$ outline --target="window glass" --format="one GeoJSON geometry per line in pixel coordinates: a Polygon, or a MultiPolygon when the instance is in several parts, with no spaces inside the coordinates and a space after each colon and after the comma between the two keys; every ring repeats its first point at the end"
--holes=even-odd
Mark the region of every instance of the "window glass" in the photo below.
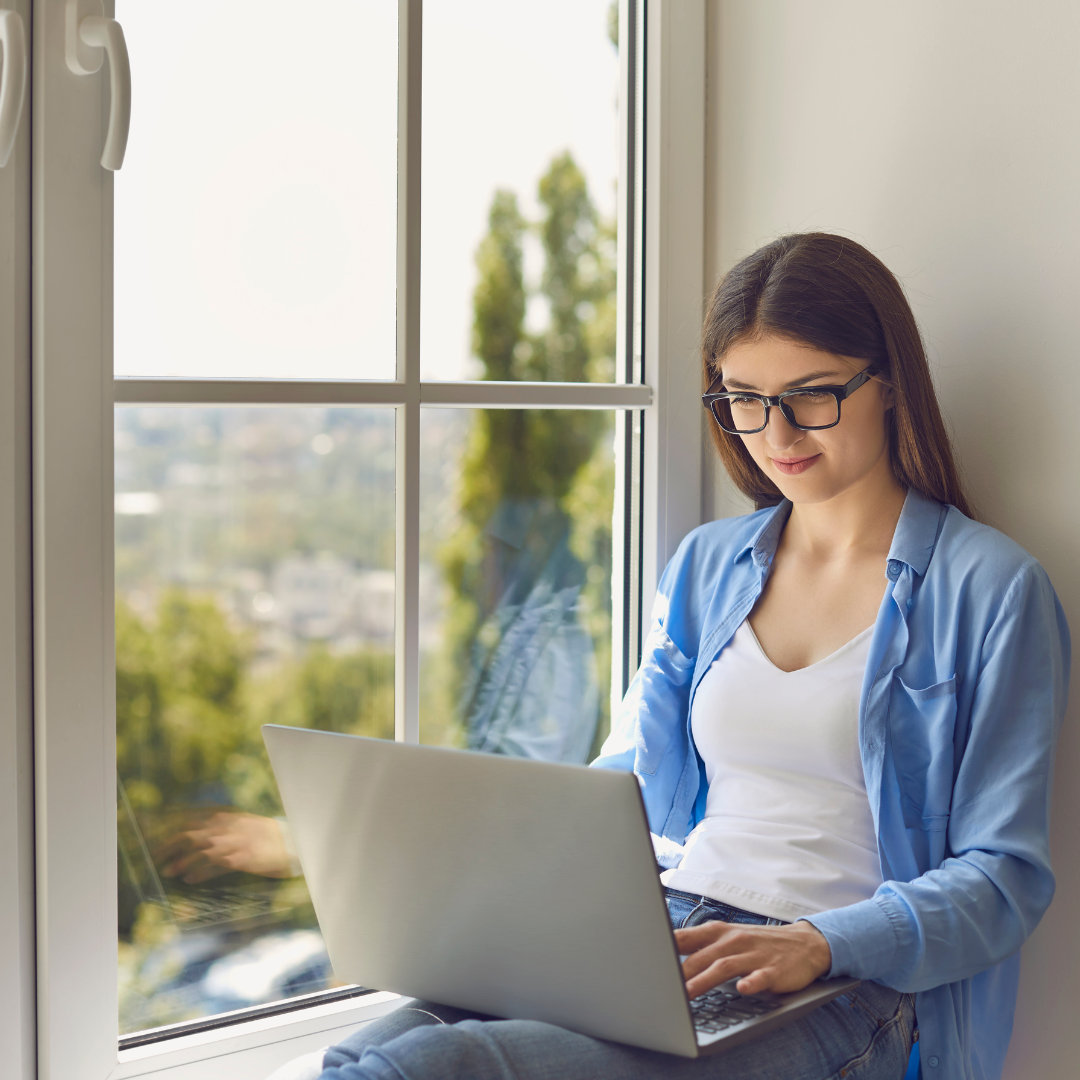
{"type": "Polygon", "coordinates": [[[234,0],[214,5],[209,19],[180,17],[168,4],[119,0],[117,10],[132,56],[141,58],[128,152],[115,183],[115,371],[120,376],[225,378],[388,379],[395,374],[397,123],[397,4],[326,0],[304,8],[282,0],[234,0]]]}
{"type": "Polygon", "coordinates": [[[394,728],[394,427],[392,410],[355,408],[121,407],[116,412],[116,613],[120,1031],[125,1033],[324,989],[332,979],[313,913],[280,820],[280,805],[261,739],[260,725],[273,722],[393,738],[394,728]]]}
{"type": "MultiPolygon", "coordinates": [[[[120,406],[117,410],[115,474],[120,1030],[123,1035],[287,998],[334,984],[261,743],[260,725],[269,722],[394,737],[395,464],[394,412],[384,407],[120,406]]],[[[181,27],[155,4],[124,4],[124,27],[132,52],[154,60],[140,79],[139,110],[125,167],[116,180],[114,371],[122,377],[391,380],[396,376],[397,5],[330,0],[299,21],[289,5],[238,0],[216,12],[212,37],[181,27]]],[[[485,0],[424,6],[421,366],[423,379],[598,382],[614,380],[618,91],[616,4],[606,0],[561,0],[537,9],[485,0]]],[[[599,409],[432,409],[421,407],[419,613],[421,741],[558,760],[586,761],[606,733],[611,674],[614,414],[599,409]]]]}
{"type": "Polygon", "coordinates": [[[421,496],[422,559],[432,569],[421,578],[421,741],[548,760],[585,762],[607,731],[611,677],[611,563],[614,478],[614,419],[612,413],[581,410],[426,410],[422,410],[422,454],[440,466],[424,471],[421,496]]]}
{"type": "Polygon", "coordinates": [[[424,6],[422,175],[421,372],[426,379],[609,381],[614,378],[614,339],[602,326],[614,323],[616,214],[619,132],[617,3],[608,0],[555,0],[539,5],[508,4],[501,0],[462,0],[424,6]]]}

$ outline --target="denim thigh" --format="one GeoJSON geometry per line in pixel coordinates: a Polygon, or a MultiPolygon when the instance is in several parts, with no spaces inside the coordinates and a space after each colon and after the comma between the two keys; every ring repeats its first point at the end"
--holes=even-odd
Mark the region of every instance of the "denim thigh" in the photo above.
{"type": "Polygon", "coordinates": [[[455,1023],[422,1022],[393,1037],[352,1039],[326,1053],[324,1080],[902,1080],[907,1065],[913,1020],[910,997],[873,984],[864,984],[855,993],[840,998],[754,1042],[740,1044],[724,1052],[694,1060],[595,1039],[549,1024],[532,1021],[483,1021],[469,1018],[455,1023]]]}
{"type": "MultiPolygon", "coordinates": [[[[866,982],[761,1040],[739,1045],[723,1053],[698,1059],[681,1058],[599,1040],[539,1022],[498,1020],[427,1002],[408,1001],[391,1014],[361,1028],[327,1052],[325,1080],[449,1080],[452,1076],[470,1080],[673,1080],[901,1080],[906,1069],[915,1023],[912,997],[875,983],[866,982]]],[[[678,928],[715,920],[753,925],[779,925],[783,922],[678,890],[664,890],[672,925],[678,928]]]]}

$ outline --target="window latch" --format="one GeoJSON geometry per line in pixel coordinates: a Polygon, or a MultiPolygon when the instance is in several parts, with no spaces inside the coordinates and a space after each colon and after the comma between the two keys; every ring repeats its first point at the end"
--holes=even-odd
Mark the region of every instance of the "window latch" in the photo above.
{"type": "Polygon", "coordinates": [[[0,52],[3,61],[0,70],[0,167],[6,165],[12,153],[24,105],[26,85],[26,45],[23,23],[17,12],[0,10],[0,52]]]}
{"type": "Polygon", "coordinates": [[[108,127],[100,164],[110,171],[118,170],[122,164],[126,148],[130,123],[131,93],[130,67],[124,34],[117,20],[104,16],[104,0],[67,0],[65,30],[65,51],[68,69],[79,75],[90,75],[99,71],[105,58],[109,60],[110,100],[108,127]]]}

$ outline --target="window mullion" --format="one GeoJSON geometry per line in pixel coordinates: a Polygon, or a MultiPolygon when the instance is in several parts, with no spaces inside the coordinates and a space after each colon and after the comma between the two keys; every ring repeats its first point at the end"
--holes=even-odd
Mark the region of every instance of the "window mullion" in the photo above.
{"type": "Polygon", "coordinates": [[[371,381],[215,379],[143,379],[121,378],[115,379],[115,402],[124,405],[344,405],[401,406],[418,394],[422,405],[459,408],[557,408],[636,409],[651,405],[652,391],[641,384],[471,381],[371,381]]]}
{"type": "Polygon", "coordinates": [[[419,742],[419,572],[420,382],[419,377],[421,181],[422,55],[422,0],[399,0],[398,186],[397,333],[397,379],[404,392],[404,401],[397,409],[396,458],[396,503],[395,738],[409,742],[419,742]]]}

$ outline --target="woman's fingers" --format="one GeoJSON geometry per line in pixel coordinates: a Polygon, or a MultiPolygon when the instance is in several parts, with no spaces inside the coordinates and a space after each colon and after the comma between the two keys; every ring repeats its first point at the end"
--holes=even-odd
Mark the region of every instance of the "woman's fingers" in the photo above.
{"type": "Polygon", "coordinates": [[[230,872],[243,872],[269,877],[288,877],[295,873],[280,824],[275,819],[229,809],[195,817],[184,827],[179,827],[156,847],[155,851],[164,876],[183,878],[186,883],[200,883],[230,872]]]}
{"type": "Polygon", "coordinates": [[[675,930],[676,944],[680,955],[684,956],[683,969],[685,974],[693,976],[708,968],[721,958],[735,960],[749,945],[747,937],[739,934],[742,928],[738,925],[717,921],[712,921],[690,928],[675,930]]]}
{"type": "Polygon", "coordinates": [[[733,978],[740,978],[756,970],[747,958],[734,957],[722,959],[708,966],[693,976],[687,977],[685,983],[688,996],[694,998],[733,978]]]}
{"type": "Polygon", "coordinates": [[[741,993],[788,992],[801,989],[828,971],[831,965],[831,954],[826,939],[810,923],[800,922],[783,926],[760,926],[712,922],[675,931],[677,948],[684,957],[683,969],[688,995],[694,997],[729,979],[738,978],[737,988],[741,993]]]}
{"type": "Polygon", "coordinates": [[[744,924],[729,923],[717,920],[713,920],[688,927],[674,930],[676,941],[680,954],[689,956],[701,949],[711,945],[723,938],[730,938],[749,928],[744,924]]]}
{"type": "Polygon", "coordinates": [[[693,998],[730,979],[747,976],[756,970],[760,957],[755,947],[756,942],[737,925],[712,921],[684,931],[676,931],[676,940],[679,951],[685,958],[682,965],[688,995],[693,998]]]}

